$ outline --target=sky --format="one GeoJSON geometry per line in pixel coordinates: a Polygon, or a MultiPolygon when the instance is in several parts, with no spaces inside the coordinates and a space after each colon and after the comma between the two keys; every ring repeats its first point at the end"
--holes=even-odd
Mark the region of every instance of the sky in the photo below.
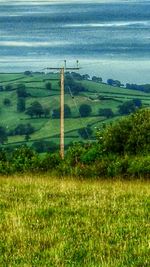
{"type": "MultiPolygon", "coordinates": [[[[50,3],[48,4],[55,3],[81,3],[79,2],[84,3],[91,2],[91,3],[95,2],[93,3],[103,3],[116,2],[120,1],[119,2],[125,1],[123,0],[0,0],[0,3],[3,4],[8,4],[6,3],[11,4],[9,3],[14,4],[23,4],[21,3],[26,4],[24,3],[31,4],[42,4],[47,3],[45,4],[50,3]]],[[[126,0],[127,1],[129,0],[126,0]]]]}

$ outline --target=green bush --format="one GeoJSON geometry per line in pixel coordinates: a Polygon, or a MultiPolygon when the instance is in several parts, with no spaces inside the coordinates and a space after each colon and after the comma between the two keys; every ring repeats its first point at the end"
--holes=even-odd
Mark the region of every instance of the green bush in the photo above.
{"type": "Polygon", "coordinates": [[[136,155],[140,153],[150,152],[150,109],[143,109],[133,114],[122,119],[107,127],[103,131],[99,131],[97,135],[98,137],[99,142],[102,146],[103,152],[108,153],[116,153],[120,155],[127,154],[132,154],[136,155]]]}
{"type": "Polygon", "coordinates": [[[20,172],[29,171],[34,169],[34,166],[36,169],[36,164],[38,156],[34,151],[26,146],[23,146],[19,148],[14,150],[12,154],[11,163],[12,167],[14,172],[20,172]]]}
{"type": "Polygon", "coordinates": [[[45,158],[41,159],[40,165],[39,167],[41,171],[50,171],[58,168],[59,164],[61,163],[61,159],[59,154],[58,153],[52,154],[48,154],[48,153],[43,157],[45,158]]]}
{"type": "Polygon", "coordinates": [[[148,156],[138,156],[130,160],[128,169],[127,170],[128,175],[130,176],[139,177],[144,177],[142,176],[149,178],[150,178],[150,155],[146,155],[148,156]]]}

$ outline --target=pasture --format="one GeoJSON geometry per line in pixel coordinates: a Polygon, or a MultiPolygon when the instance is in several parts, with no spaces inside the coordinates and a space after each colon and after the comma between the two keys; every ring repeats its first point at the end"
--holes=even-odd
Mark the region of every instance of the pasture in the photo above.
{"type": "MultiPolygon", "coordinates": [[[[30,76],[25,75],[22,73],[0,73],[0,86],[6,87],[8,85],[12,85],[12,90],[8,91],[4,90],[0,92],[0,117],[1,125],[6,127],[8,131],[13,130],[17,125],[30,123],[34,127],[35,131],[30,137],[27,145],[32,145],[33,142],[42,139],[57,142],[59,142],[60,123],[59,119],[52,118],[53,109],[60,107],[60,95],[59,81],[60,75],[57,73],[34,73],[30,76]],[[26,109],[35,101],[40,102],[44,108],[50,108],[50,117],[44,118],[31,118],[23,112],[17,112],[17,98],[16,89],[19,84],[24,84],[29,95],[26,99],[26,109]],[[5,99],[10,99],[12,103],[8,106],[3,104],[5,99]],[[51,90],[46,89],[46,82],[50,82],[52,86],[51,90]]],[[[66,119],[65,120],[65,145],[69,144],[72,140],[77,141],[82,140],[82,139],[78,132],[78,129],[90,126],[93,131],[93,139],[98,128],[100,128],[104,125],[119,118],[118,109],[119,105],[126,101],[138,98],[142,101],[143,106],[150,106],[150,94],[135,90],[131,90],[123,88],[115,87],[102,83],[96,83],[92,81],[84,81],[80,81],[86,89],[86,91],[81,92],[73,99],[68,89],[65,93],[65,103],[71,108],[71,117],[66,119]],[[80,118],[79,107],[83,104],[88,104],[92,109],[91,114],[85,118],[80,118]],[[109,119],[103,116],[100,116],[98,112],[100,109],[111,108],[115,116],[109,119]],[[98,97],[102,97],[102,99],[98,99],[98,97]]],[[[23,144],[25,140],[23,135],[13,135],[8,137],[8,145],[13,144],[23,144]]]]}
{"type": "Polygon", "coordinates": [[[77,267],[81,266],[90,267],[149,267],[150,237],[149,219],[150,205],[150,188],[148,182],[137,180],[133,181],[111,180],[80,180],[71,178],[57,179],[48,175],[38,175],[28,175],[5,177],[0,177],[0,231],[1,235],[0,244],[0,266],[26,267],[39,266],[66,267],[73,266],[77,267]]]}

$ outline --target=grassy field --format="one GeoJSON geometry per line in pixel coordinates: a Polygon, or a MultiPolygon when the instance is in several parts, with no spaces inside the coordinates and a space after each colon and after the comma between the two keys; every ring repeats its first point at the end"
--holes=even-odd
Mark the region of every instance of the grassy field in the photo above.
{"type": "MultiPolygon", "coordinates": [[[[26,84],[27,92],[31,95],[26,100],[26,109],[30,106],[32,102],[39,101],[43,107],[49,107],[52,115],[53,109],[58,108],[60,104],[60,90],[58,80],[59,82],[60,74],[55,74],[33,73],[32,76],[28,76],[21,73],[16,74],[0,73],[0,86],[12,85],[14,90],[10,91],[0,91],[0,117],[1,125],[5,126],[8,130],[12,130],[19,124],[31,123],[34,127],[36,131],[31,137],[29,144],[32,144],[34,140],[45,139],[55,141],[56,135],[58,137],[60,131],[59,127],[60,123],[58,119],[44,118],[32,119],[24,113],[17,112],[17,99],[16,88],[18,84],[26,84]],[[11,104],[9,107],[4,105],[2,101],[7,98],[11,100],[11,104]],[[46,82],[51,82],[52,86],[51,91],[47,90],[45,86],[46,82]]],[[[145,93],[139,91],[110,86],[106,84],[101,84],[90,81],[81,81],[88,91],[82,92],[77,96],[75,96],[73,100],[68,90],[65,94],[65,103],[71,108],[72,116],[71,118],[65,120],[65,143],[67,144],[73,140],[81,140],[77,130],[86,126],[90,125],[94,133],[96,128],[102,127],[102,123],[108,123],[118,118],[117,114],[118,106],[124,102],[136,98],[141,99],[144,106],[150,106],[150,93],[145,93]],[[91,106],[92,110],[90,117],[80,119],[79,108],[81,104],[87,104],[91,106]],[[97,114],[100,108],[111,108],[115,115],[115,117],[110,120],[105,117],[101,117],[97,114]],[[98,96],[106,97],[102,100],[98,100],[98,96]]],[[[24,142],[24,136],[12,136],[8,138],[8,145],[18,142],[24,142]]]]}
{"type": "Polygon", "coordinates": [[[0,231],[1,235],[0,242],[0,266],[5,267],[34,267],[38,266],[43,267],[49,266],[58,267],[82,267],[148,267],[149,263],[148,258],[150,250],[150,230],[149,226],[150,198],[150,188],[148,182],[144,181],[90,181],[82,181],[71,179],[62,179],[51,178],[47,175],[43,176],[27,176],[0,177],[0,231]]]}

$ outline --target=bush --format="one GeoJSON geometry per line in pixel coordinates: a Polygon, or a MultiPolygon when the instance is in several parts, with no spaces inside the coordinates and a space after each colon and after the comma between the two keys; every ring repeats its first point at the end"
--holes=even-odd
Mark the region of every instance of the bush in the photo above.
{"type": "Polygon", "coordinates": [[[111,110],[113,109],[107,108],[101,109],[100,107],[99,111],[99,115],[102,116],[106,117],[107,118],[112,118],[114,115],[113,111],[111,110]]]}
{"type": "Polygon", "coordinates": [[[38,141],[33,142],[32,147],[33,149],[39,153],[48,152],[56,152],[58,149],[58,145],[55,143],[51,141],[38,140],[38,141]]]}
{"type": "Polygon", "coordinates": [[[78,131],[78,133],[82,138],[87,139],[91,138],[93,132],[91,128],[88,126],[89,127],[80,128],[78,131]]]}
{"type": "Polygon", "coordinates": [[[38,157],[38,155],[31,149],[26,146],[22,146],[19,148],[14,150],[12,154],[11,163],[13,171],[14,172],[23,172],[33,170],[36,168],[37,168],[38,164],[36,164],[38,157]]]}
{"type": "Polygon", "coordinates": [[[47,171],[56,170],[61,162],[61,158],[59,154],[55,153],[57,154],[46,154],[46,155],[41,161],[40,166],[40,170],[47,171]]]}
{"type": "Polygon", "coordinates": [[[99,131],[97,135],[98,135],[98,139],[100,144],[101,144],[103,151],[103,152],[108,153],[127,154],[125,153],[133,154],[137,154],[150,151],[150,110],[148,109],[142,109],[144,110],[140,110],[134,114],[131,115],[122,119],[107,127],[103,131],[99,131]]]}
{"type": "Polygon", "coordinates": [[[129,168],[128,166],[127,172],[129,176],[140,177],[144,177],[142,176],[149,178],[150,178],[150,155],[146,156],[138,156],[134,158],[131,159],[129,163],[129,168]]]}
{"type": "Polygon", "coordinates": [[[79,108],[79,110],[81,117],[87,117],[91,114],[92,110],[91,106],[86,104],[82,104],[79,108]]]}

